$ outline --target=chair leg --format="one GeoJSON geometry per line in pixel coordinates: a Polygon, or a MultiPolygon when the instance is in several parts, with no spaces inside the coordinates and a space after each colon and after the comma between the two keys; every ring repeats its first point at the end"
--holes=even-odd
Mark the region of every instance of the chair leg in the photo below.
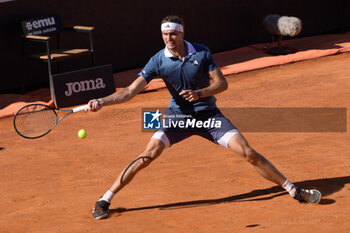
{"type": "Polygon", "coordinates": [[[56,105],[55,93],[54,89],[54,85],[52,73],[51,66],[51,54],[48,40],[46,43],[47,54],[48,58],[47,62],[48,66],[49,83],[50,87],[51,99],[54,100],[54,101],[56,105]]]}
{"type": "Polygon", "coordinates": [[[92,33],[90,30],[89,35],[90,48],[91,62],[92,66],[95,66],[96,61],[95,58],[94,49],[92,37],[92,33]]]}

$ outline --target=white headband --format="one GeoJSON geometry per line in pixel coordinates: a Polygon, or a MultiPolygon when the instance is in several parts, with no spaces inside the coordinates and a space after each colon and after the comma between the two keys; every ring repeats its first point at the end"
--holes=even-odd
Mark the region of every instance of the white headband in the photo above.
{"type": "Polygon", "coordinates": [[[161,26],[161,31],[168,30],[174,30],[178,31],[183,32],[183,26],[181,24],[170,22],[165,22],[167,23],[163,23],[161,26]]]}

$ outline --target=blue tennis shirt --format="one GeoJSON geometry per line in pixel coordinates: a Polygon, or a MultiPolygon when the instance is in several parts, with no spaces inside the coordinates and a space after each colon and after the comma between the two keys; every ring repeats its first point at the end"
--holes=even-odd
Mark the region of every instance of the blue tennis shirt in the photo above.
{"type": "Polygon", "coordinates": [[[148,84],[155,76],[161,77],[164,81],[171,95],[170,105],[169,108],[173,108],[181,110],[183,112],[198,112],[204,110],[211,110],[216,108],[216,98],[212,96],[201,98],[193,103],[188,101],[183,97],[178,94],[183,90],[189,89],[196,90],[210,86],[210,80],[209,71],[215,70],[218,66],[214,61],[211,53],[209,49],[203,45],[197,44],[192,44],[186,41],[187,49],[187,53],[185,59],[183,61],[172,55],[166,47],[153,56],[138,75],[142,76],[148,84]]]}

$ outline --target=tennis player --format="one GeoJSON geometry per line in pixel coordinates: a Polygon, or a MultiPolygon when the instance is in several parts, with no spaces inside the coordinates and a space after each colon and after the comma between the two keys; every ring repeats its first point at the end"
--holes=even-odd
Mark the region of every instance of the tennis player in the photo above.
{"type": "Polygon", "coordinates": [[[319,203],[322,194],[317,190],[302,189],[294,185],[279,172],[267,159],[250,147],[246,140],[239,131],[217,108],[215,95],[227,89],[228,84],[220,69],[214,61],[209,49],[201,44],[191,43],[184,39],[184,22],[179,16],[166,16],[161,23],[161,32],[166,47],[154,55],[139,74],[138,78],[129,86],[107,97],[90,100],[88,110],[96,111],[107,105],[128,101],[145,88],[148,83],[156,76],[162,77],[171,95],[170,105],[164,114],[171,117],[167,121],[184,121],[188,120],[193,123],[188,127],[164,127],[154,133],[143,152],[128,166],[122,171],[109,189],[95,204],[92,215],[96,219],[102,219],[107,217],[111,200],[139,171],[147,166],[161,154],[164,149],[193,135],[199,135],[236,153],[252,164],[259,174],[268,180],[282,187],[294,198],[300,202],[309,203],[319,203]],[[214,122],[203,127],[203,122],[214,122]]]}

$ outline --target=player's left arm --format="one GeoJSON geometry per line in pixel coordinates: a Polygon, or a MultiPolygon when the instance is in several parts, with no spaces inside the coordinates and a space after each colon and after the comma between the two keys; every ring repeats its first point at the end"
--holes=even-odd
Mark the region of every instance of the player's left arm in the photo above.
{"type": "Polygon", "coordinates": [[[217,67],[217,68],[209,72],[209,74],[212,79],[211,83],[208,87],[197,90],[184,90],[178,94],[182,95],[187,101],[191,102],[196,101],[201,98],[215,95],[221,92],[222,92],[228,88],[228,84],[226,80],[219,67],[217,67]]]}

